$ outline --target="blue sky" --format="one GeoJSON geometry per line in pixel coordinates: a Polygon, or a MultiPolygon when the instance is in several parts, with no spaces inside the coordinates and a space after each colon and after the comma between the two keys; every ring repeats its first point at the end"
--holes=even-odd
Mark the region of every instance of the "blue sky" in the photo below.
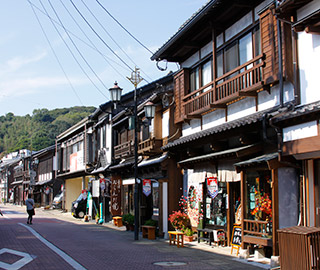
{"type": "MultiPolygon", "coordinates": [[[[31,114],[34,109],[45,108],[50,109],[77,106],[97,106],[109,100],[108,90],[117,80],[120,87],[124,88],[124,93],[133,90],[132,84],[125,77],[131,75],[128,65],[133,69],[136,64],[141,70],[141,75],[146,81],[142,82],[139,86],[165,76],[169,71],[178,69],[176,64],[168,64],[168,69],[164,73],[158,70],[155,62],[150,60],[151,54],[121,29],[99,5],[95,0],[73,0],[73,2],[92,27],[99,35],[103,42],[98,38],[82,18],[73,6],[71,0],[13,0],[2,1],[0,12],[1,23],[0,34],[0,116],[11,112],[17,115],[31,114]],[[34,10],[47,36],[49,43],[43,33],[29,2],[33,4],[34,10]],[[58,23],[52,23],[46,12],[53,19],[58,23]],[[122,60],[118,59],[111,51],[115,52],[122,60]],[[55,53],[61,65],[62,69],[56,59],[55,53]],[[68,51],[67,44],[74,56],[68,51]],[[63,25],[58,25],[60,19],[63,25]],[[55,12],[59,15],[57,19],[55,12]]],[[[159,1],[145,0],[134,1],[124,0],[111,1],[99,0],[102,5],[132,34],[153,52],[160,48],[192,14],[205,4],[208,0],[163,0],[159,1]]]]}

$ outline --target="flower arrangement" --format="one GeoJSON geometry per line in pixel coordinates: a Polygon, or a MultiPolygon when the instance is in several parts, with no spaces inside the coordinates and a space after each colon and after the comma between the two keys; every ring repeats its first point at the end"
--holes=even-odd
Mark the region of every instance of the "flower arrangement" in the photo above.
{"type": "Polygon", "coordinates": [[[190,196],[187,198],[184,196],[181,197],[179,202],[179,206],[180,206],[182,211],[189,216],[190,220],[192,226],[197,227],[199,223],[200,220],[203,219],[203,209],[199,208],[199,204],[200,202],[196,195],[197,194],[194,190],[192,193],[192,196],[190,196]]]}
{"type": "Polygon", "coordinates": [[[262,191],[261,193],[259,192],[255,189],[255,199],[256,197],[255,203],[256,207],[251,211],[251,214],[257,217],[258,216],[263,213],[267,215],[268,219],[270,217],[271,219],[272,215],[272,202],[269,196],[269,194],[265,193],[262,191]]]}
{"type": "Polygon", "coordinates": [[[170,221],[172,225],[176,230],[183,231],[184,228],[188,228],[191,226],[189,217],[188,216],[186,213],[180,211],[180,210],[178,211],[172,211],[174,212],[170,215],[169,216],[169,221],[170,221]]]}

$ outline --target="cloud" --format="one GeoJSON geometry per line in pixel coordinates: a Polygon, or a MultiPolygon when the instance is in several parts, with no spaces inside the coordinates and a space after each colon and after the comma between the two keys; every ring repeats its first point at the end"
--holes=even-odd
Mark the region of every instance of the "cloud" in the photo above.
{"type": "MultiPolygon", "coordinates": [[[[5,81],[0,82],[0,94],[2,97],[7,96],[13,97],[16,96],[23,96],[36,93],[44,90],[48,91],[48,89],[53,89],[53,91],[57,91],[57,87],[60,87],[64,85],[69,86],[69,83],[65,77],[35,77],[31,78],[27,78],[17,79],[5,81]]],[[[77,77],[69,78],[69,79],[73,86],[87,84],[88,82],[86,79],[77,77]]]]}
{"type": "Polygon", "coordinates": [[[15,57],[7,61],[5,65],[5,66],[1,69],[7,73],[16,71],[29,64],[37,62],[41,60],[47,56],[47,52],[45,51],[31,57],[15,57]]]}

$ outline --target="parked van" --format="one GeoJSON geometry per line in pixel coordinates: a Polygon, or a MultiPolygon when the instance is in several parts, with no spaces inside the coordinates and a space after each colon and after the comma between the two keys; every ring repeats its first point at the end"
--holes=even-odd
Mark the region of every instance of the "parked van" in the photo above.
{"type": "Polygon", "coordinates": [[[55,209],[60,209],[62,208],[63,192],[58,193],[56,196],[55,196],[53,200],[52,207],[55,209]]]}

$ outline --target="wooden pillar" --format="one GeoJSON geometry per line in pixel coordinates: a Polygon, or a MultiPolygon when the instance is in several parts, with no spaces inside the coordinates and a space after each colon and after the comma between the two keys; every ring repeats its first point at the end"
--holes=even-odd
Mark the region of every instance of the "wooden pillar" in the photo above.
{"type": "Polygon", "coordinates": [[[231,206],[231,194],[232,196],[231,191],[230,184],[231,183],[227,182],[227,191],[228,199],[227,204],[228,202],[227,217],[227,245],[229,246],[231,241],[232,225],[231,221],[232,219],[231,215],[233,214],[233,210],[232,212],[230,208],[231,206]]]}
{"type": "MultiPolygon", "coordinates": [[[[241,170],[241,229],[242,239],[244,238],[244,228],[245,210],[246,192],[245,193],[246,186],[245,177],[243,170],[242,172],[241,170]]],[[[241,248],[244,248],[244,243],[242,240],[241,246],[241,248]]]]}
{"type": "Polygon", "coordinates": [[[271,173],[272,173],[272,222],[272,231],[273,251],[273,255],[276,256],[279,254],[278,237],[277,231],[279,227],[279,209],[278,190],[278,169],[272,169],[271,173]]]}

